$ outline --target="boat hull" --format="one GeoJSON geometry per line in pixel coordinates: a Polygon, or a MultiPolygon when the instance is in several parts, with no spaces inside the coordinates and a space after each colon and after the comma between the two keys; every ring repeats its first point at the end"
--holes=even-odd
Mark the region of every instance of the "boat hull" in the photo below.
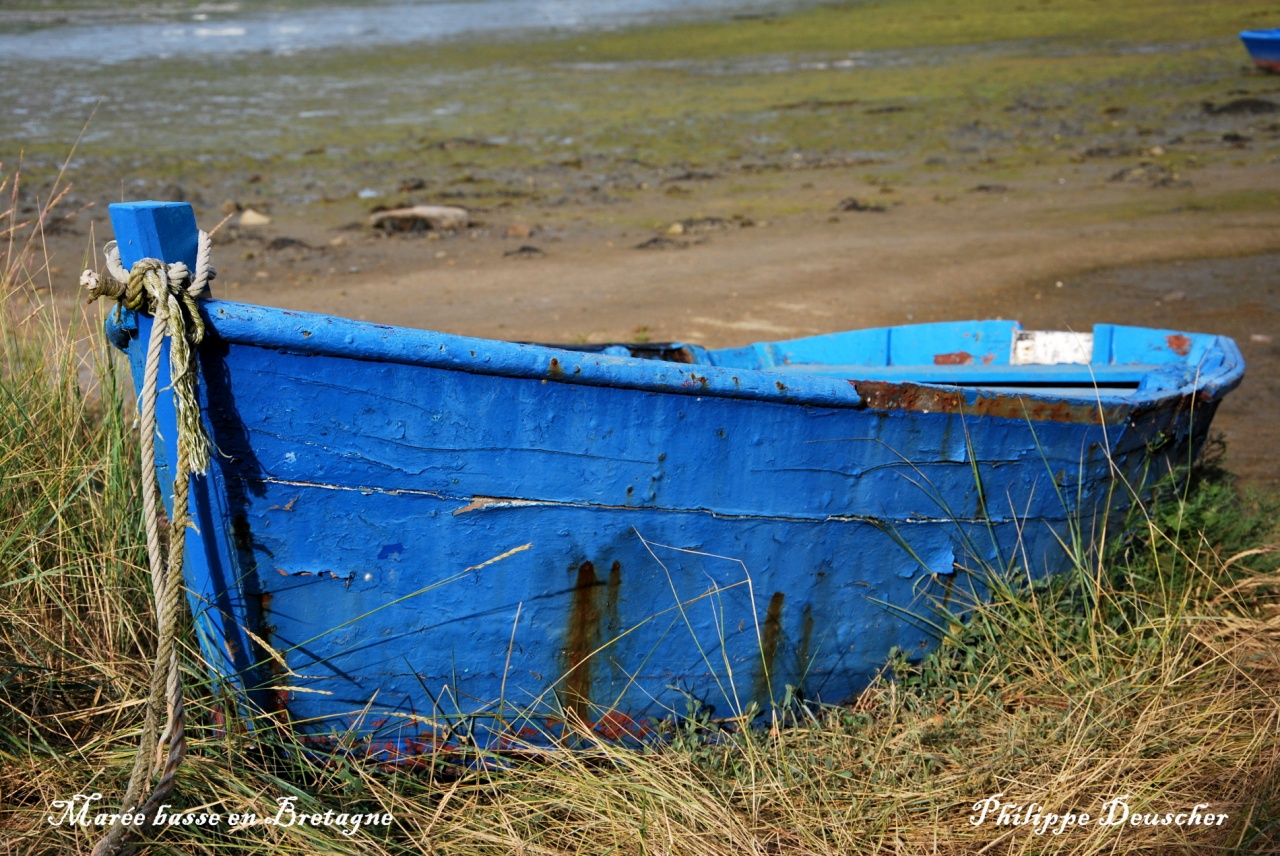
{"type": "Polygon", "coordinates": [[[1245,31],[1239,35],[1255,65],[1259,68],[1273,72],[1280,72],[1280,29],[1245,31]]]}
{"type": "MultiPolygon", "coordinates": [[[[936,642],[947,617],[984,596],[987,573],[1045,574],[1070,570],[1119,524],[1149,483],[1191,461],[1219,399],[1239,375],[1206,372],[1205,383],[1131,401],[1102,395],[1070,401],[887,381],[862,381],[709,366],[683,366],[457,337],[212,301],[204,306],[211,337],[199,351],[202,407],[217,453],[210,474],[192,479],[197,531],[189,536],[188,584],[204,651],[222,684],[287,717],[318,743],[354,741],[379,757],[401,759],[446,745],[552,739],[568,718],[613,737],[650,735],[658,721],[696,708],[716,716],[744,716],[798,695],[833,703],[848,700],[884,666],[892,648],[917,657],[936,642]]],[[[140,373],[150,318],[135,316],[114,332],[140,373]]],[[[1186,349],[1180,334],[1147,331],[1146,350],[1186,349]]],[[[161,428],[172,458],[172,428],[161,428]]]]}

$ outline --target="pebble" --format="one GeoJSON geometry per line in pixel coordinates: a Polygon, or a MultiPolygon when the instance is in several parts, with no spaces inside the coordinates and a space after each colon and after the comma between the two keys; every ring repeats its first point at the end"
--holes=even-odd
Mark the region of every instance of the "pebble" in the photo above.
{"type": "Polygon", "coordinates": [[[1218,105],[1207,101],[1202,103],[1202,110],[1209,115],[1237,115],[1273,113],[1280,109],[1280,105],[1262,98],[1252,97],[1234,99],[1224,104],[1218,105]]]}
{"type": "Polygon", "coordinates": [[[528,259],[545,257],[546,253],[539,248],[531,245],[523,245],[518,248],[504,253],[504,257],[509,258],[517,258],[528,259]]]}
{"type": "MultiPolygon", "coordinates": [[[[837,203],[835,210],[839,212],[869,212],[882,213],[886,211],[886,206],[876,203],[865,202],[854,197],[848,197],[837,203]]],[[[767,225],[762,222],[758,225],[767,225]]]]}
{"type": "Polygon", "coordinates": [[[634,248],[644,250],[665,250],[684,249],[689,246],[688,242],[672,240],[671,238],[661,237],[655,237],[636,245],[634,248]]]}
{"type": "Polygon", "coordinates": [[[1190,182],[1182,178],[1179,173],[1170,170],[1158,164],[1143,162],[1138,165],[1124,168],[1113,174],[1109,180],[1113,182],[1141,182],[1149,184],[1152,188],[1167,187],[1190,187],[1190,182]]]}
{"type": "Polygon", "coordinates": [[[273,221],[270,217],[251,208],[245,208],[240,216],[239,224],[243,227],[256,227],[268,225],[273,221]]]}
{"type": "Polygon", "coordinates": [[[755,222],[751,219],[742,215],[734,215],[729,218],[700,216],[682,220],[672,224],[667,230],[667,234],[675,236],[703,234],[755,226],[755,222]]]}
{"type": "Polygon", "coordinates": [[[307,250],[312,248],[304,242],[295,238],[282,236],[274,239],[267,244],[265,249],[269,251],[296,250],[307,250]]]}
{"type": "Polygon", "coordinates": [[[374,213],[369,219],[370,226],[386,228],[392,230],[411,231],[420,226],[435,231],[463,229],[469,224],[469,215],[466,209],[452,206],[418,205],[404,208],[386,210],[374,213]]]}

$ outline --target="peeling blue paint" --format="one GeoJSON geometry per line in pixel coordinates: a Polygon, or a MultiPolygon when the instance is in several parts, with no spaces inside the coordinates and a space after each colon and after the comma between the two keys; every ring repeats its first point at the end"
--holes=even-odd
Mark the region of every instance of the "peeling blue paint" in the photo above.
{"type": "Polygon", "coordinates": [[[400,543],[398,543],[384,545],[376,557],[380,560],[384,560],[390,558],[398,558],[404,551],[404,545],[400,543]]]}
{"type": "MultiPolygon", "coordinates": [[[[197,532],[189,532],[188,586],[205,655],[221,681],[246,693],[260,706],[282,708],[317,740],[353,729],[382,757],[398,757],[461,739],[462,728],[489,745],[577,714],[610,733],[640,734],[654,717],[683,713],[690,694],[726,716],[776,701],[788,685],[828,702],[848,699],[881,667],[891,646],[922,653],[935,641],[929,625],[935,604],[983,596],[981,568],[1026,567],[1033,575],[1065,569],[1072,526],[1090,543],[1121,518],[1147,483],[1195,455],[1219,399],[1239,381],[1244,367],[1234,343],[1220,336],[1098,325],[1091,364],[1012,366],[1015,322],[970,322],[862,331],[719,351],[677,345],[692,364],[640,358],[623,347],[581,351],[474,339],[212,300],[202,306],[211,333],[200,353],[202,415],[219,451],[209,475],[192,479],[197,532]],[[286,660],[291,672],[284,691],[250,631],[286,660]]],[[[146,203],[111,207],[120,244],[166,255],[163,226],[157,244],[131,238],[153,214],[146,203]]],[[[126,313],[108,334],[126,343],[136,376],[151,320],[126,313]]],[[[172,426],[172,402],[163,398],[160,425],[172,426]]],[[[175,431],[161,427],[168,455],[175,431]]]]}

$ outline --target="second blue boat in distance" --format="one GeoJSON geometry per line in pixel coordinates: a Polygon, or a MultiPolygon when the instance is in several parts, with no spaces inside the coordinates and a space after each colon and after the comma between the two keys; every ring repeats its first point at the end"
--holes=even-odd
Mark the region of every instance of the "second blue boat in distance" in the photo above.
{"type": "MultiPolygon", "coordinates": [[[[713,351],[684,344],[563,348],[485,340],[209,299],[200,305],[209,330],[199,355],[201,417],[217,449],[210,472],[191,480],[195,527],[188,532],[187,585],[204,655],[218,685],[246,706],[283,715],[306,740],[398,762],[463,745],[501,748],[560,739],[568,722],[610,738],[647,738],[660,721],[695,709],[724,718],[768,712],[789,695],[835,704],[850,699],[883,669],[892,648],[918,657],[939,641],[939,612],[964,610],[993,572],[1024,580],[1087,565],[1155,482],[1193,462],[1219,401],[1242,378],[1243,362],[1232,340],[1210,334],[1098,324],[1089,333],[1025,331],[1014,321],[974,321],[869,329],[713,351]]],[[[134,202],[110,207],[125,266],[147,256],[194,264],[195,224],[189,206],[134,202]]],[[[109,338],[129,353],[137,381],[152,318],[125,311],[108,322],[109,338]]],[[[160,434],[169,461],[175,455],[172,401],[162,400],[160,434]]]]}
{"type": "Polygon", "coordinates": [[[1258,68],[1273,72],[1280,72],[1280,29],[1268,29],[1264,30],[1250,30],[1241,32],[1240,37],[1250,55],[1251,59],[1258,68]]]}

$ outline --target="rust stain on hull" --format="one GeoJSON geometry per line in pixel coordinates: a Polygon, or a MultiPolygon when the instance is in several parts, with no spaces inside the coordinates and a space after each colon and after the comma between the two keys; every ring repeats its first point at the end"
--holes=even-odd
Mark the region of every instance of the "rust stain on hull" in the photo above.
{"type": "Polygon", "coordinates": [[[602,611],[599,601],[602,586],[592,562],[584,561],[578,568],[566,630],[563,663],[565,676],[562,704],[566,712],[573,712],[581,722],[587,722],[592,686],[590,655],[598,647],[600,622],[602,611]]]}
{"type": "Polygon", "coordinates": [[[944,353],[935,355],[933,361],[935,365],[971,365],[974,361],[972,354],[964,351],[958,351],[951,353],[944,353]]]}
{"type": "Polygon", "coordinates": [[[1042,400],[1014,394],[976,394],[968,401],[966,392],[927,385],[884,381],[850,381],[868,408],[885,411],[901,410],[919,412],[962,413],[967,415],[1025,420],[1094,424],[1117,424],[1127,417],[1129,408],[1125,406],[1098,406],[1097,402],[1082,401],[1042,400]]]}
{"type": "Polygon", "coordinates": [[[948,608],[953,593],[954,581],[954,575],[947,575],[943,577],[944,594],[940,605],[944,609],[948,608]]]}
{"type": "Polygon", "coordinates": [[[796,661],[794,669],[795,674],[802,676],[806,675],[809,671],[814,621],[812,605],[807,603],[802,611],[801,638],[796,650],[796,661]]]}
{"type": "Polygon", "coordinates": [[[782,640],[782,609],[785,596],[781,591],[772,593],[761,630],[761,661],[753,682],[752,699],[767,705],[770,701],[770,676],[775,670],[776,657],[782,640]]]}
{"type": "Polygon", "coordinates": [[[621,620],[619,610],[619,600],[621,584],[621,563],[615,560],[611,565],[605,599],[606,627],[610,634],[610,639],[615,638],[621,627],[621,620]]]}

